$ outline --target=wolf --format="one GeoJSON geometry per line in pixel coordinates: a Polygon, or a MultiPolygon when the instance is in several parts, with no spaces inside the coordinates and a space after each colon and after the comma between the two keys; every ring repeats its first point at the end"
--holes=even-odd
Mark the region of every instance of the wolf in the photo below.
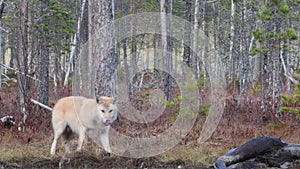
{"type": "Polygon", "coordinates": [[[96,99],[91,99],[80,96],[71,96],[60,99],[55,105],[52,111],[52,124],[54,132],[54,138],[51,147],[50,154],[55,156],[56,147],[58,139],[62,137],[63,142],[65,150],[65,154],[70,153],[70,140],[74,138],[74,136],[78,135],[78,140],[77,151],[81,151],[84,139],[87,132],[92,131],[98,131],[102,145],[106,152],[111,153],[111,149],[109,143],[109,133],[110,125],[117,119],[118,111],[117,107],[114,103],[114,99],[110,97],[98,96],[97,94],[96,99]]]}

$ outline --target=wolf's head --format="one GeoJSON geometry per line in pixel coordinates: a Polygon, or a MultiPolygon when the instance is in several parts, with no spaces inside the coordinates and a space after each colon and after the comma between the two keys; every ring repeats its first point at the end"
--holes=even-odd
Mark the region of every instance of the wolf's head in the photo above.
{"type": "Polygon", "coordinates": [[[102,96],[98,96],[97,94],[96,99],[98,106],[98,111],[99,109],[101,119],[103,123],[107,126],[111,125],[111,123],[117,119],[118,112],[117,107],[114,103],[114,99],[109,97],[102,96]]]}

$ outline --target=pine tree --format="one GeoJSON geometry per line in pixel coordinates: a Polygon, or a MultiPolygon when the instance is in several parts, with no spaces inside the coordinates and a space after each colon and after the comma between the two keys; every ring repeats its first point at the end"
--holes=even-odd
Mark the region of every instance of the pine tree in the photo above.
{"type": "MultiPolygon", "coordinates": [[[[297,118],[299,119],[300,117],[300,85],[299,81],[295,84],[294,93],[292,96],[289,96],[282,94],[281,97],[282,102],[286,105],[284,107],[283,105],[280,109],[281,112],[290,112],[295,113],[297,118]]],[[[300,67],[299,67],[297,72],[294,73],[294,78],[300,80],[300,67]]]]}

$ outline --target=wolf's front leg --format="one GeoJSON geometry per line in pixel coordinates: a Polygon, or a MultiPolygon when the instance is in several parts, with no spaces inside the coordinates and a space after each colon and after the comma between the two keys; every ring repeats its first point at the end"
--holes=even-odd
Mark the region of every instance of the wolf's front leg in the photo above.
{"type": "Polygon", "coordinates": [[[79,130],[79,134],[78,141],[77,151],[80,152],[82,149],[83,141],[84,143],[86,129],[83,127],[82,126],[79,130]]]}
{"type": "Polygon", "coordinates": [[[100,134],[100,139],[103,147],[107,153],[111,153],[112,152],[111,149],[109,142],[109,137],[108,132],[106,133],[100,134]]]}

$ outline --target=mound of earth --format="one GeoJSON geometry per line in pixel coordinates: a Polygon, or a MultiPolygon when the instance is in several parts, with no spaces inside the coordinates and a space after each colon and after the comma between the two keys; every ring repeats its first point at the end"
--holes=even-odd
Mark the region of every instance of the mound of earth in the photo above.
{"type": "MultiPolygon", "coordinates": [[[[98,158],[94,156],[85,154],[81,154],[69,158],[62,163],[61,168],[79,169],[86,168],[97,168],[102,169],[113,168],[117,169],[122,168],[138,168],[145,169],[145,168],[149,169],[153,168],[157,169],[161,168],[162,169],[169,169],[167,168],[173,169],[175,168],[204,169],[207,167],[200,163],[190,164],[181,160],[165,161],[160,160],[156,157],[143,158],[137,159],[122,157],[117,156],[111,157],[98,158]]],[[[3,161],[0,161],[0,168],[11,169],[16,169],[20,168],[24,169],[28,168],[33,169],[39,169],[44,168],[50,169],[54,169],[60,168],[61,158],[46,159],[33,159],[23,158],[20,162],[16,163],[11,163],[3,161]]]]}

